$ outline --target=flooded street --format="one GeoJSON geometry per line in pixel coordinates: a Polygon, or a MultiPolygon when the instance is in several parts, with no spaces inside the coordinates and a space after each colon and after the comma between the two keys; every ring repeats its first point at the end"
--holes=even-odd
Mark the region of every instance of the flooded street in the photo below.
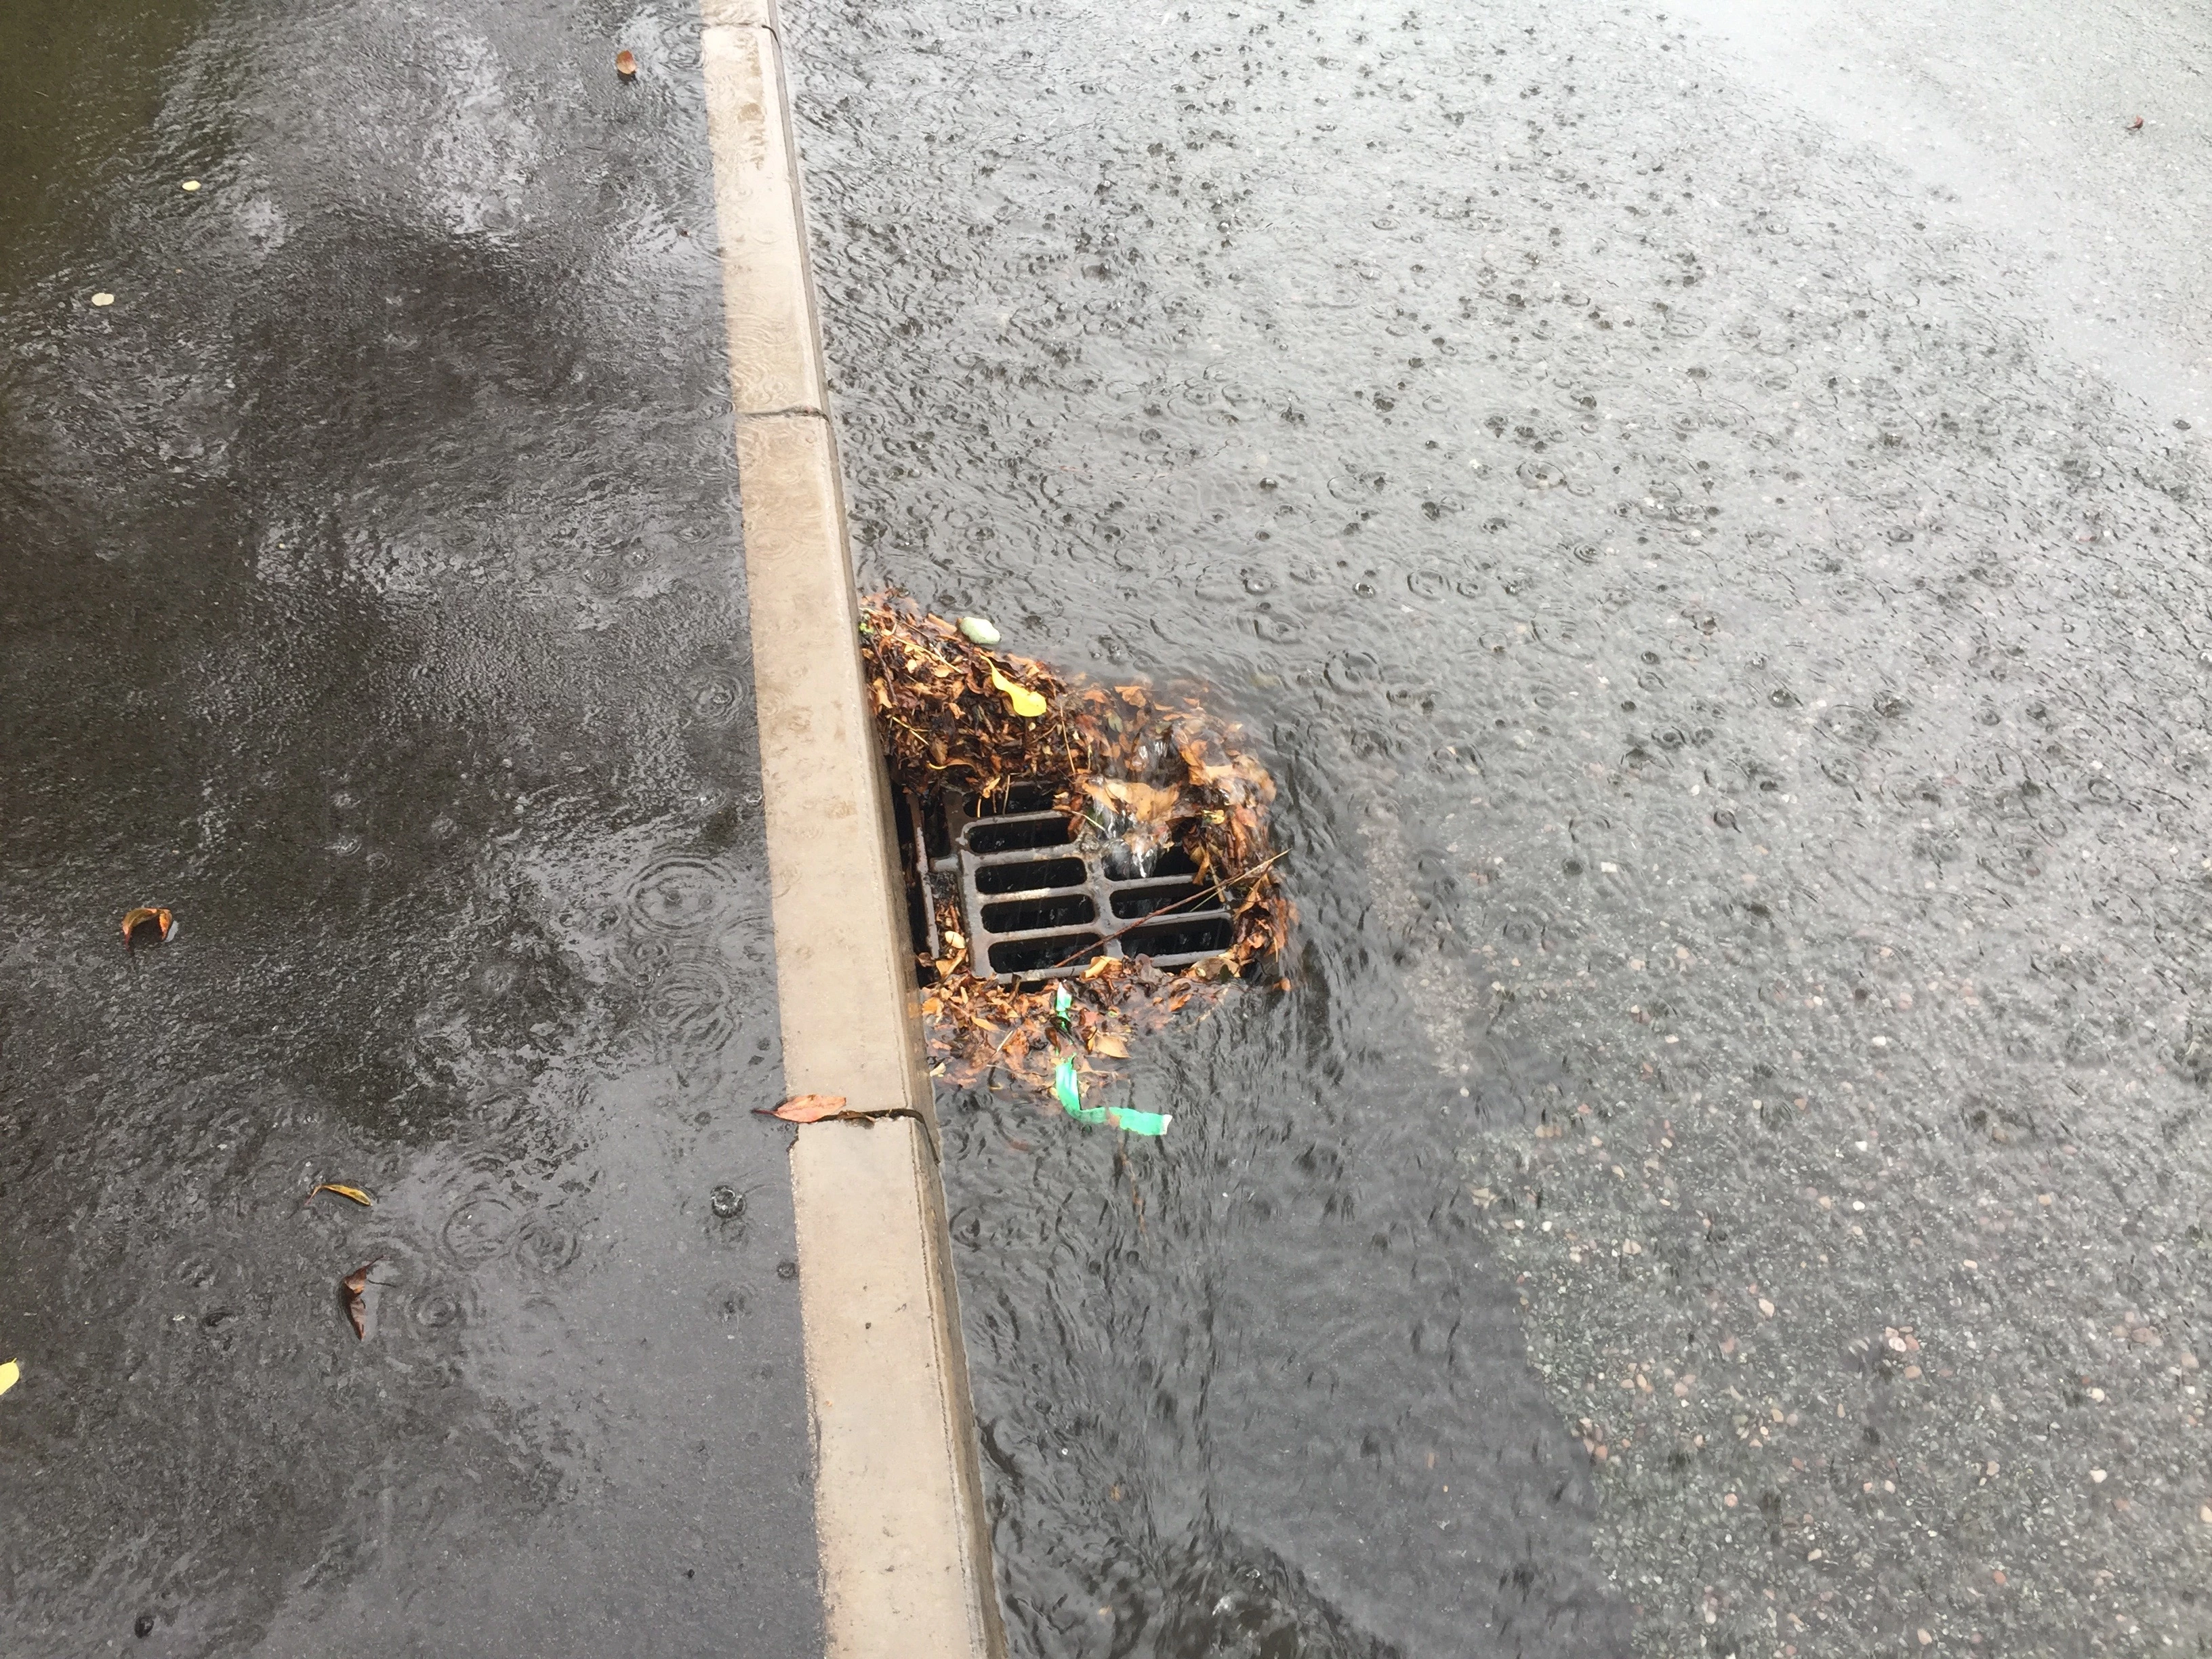
{"type": "Polygon", "coordinates": [[[819,1654],[808,1437],[784,1139],[747,1114],[777,1097],[776,1032],[720,301],[693,15],[688,5],[561,17],[491,3],[425,15],[322,4],[0,6],[0,1355],[22,1366],[0,1410],[0,1650],[17,1655],[819,1654]],[[173,911],[176,939],[126,956],[118,920],[144,902],[173,911]],[[378,1261],[366,1338],[349,1325],[340,1279],[378,1261]],[[612,72],[618,45],[645,63],[635,86],[612,72]],[[310,1188],[355,1185],[374,1207],[310,1188]]]}
{"type": "Polygon", "coordinates": [[[787,12],[817,267],[863,580],[899,581],[939,612],[994,617],[1013,649],[1100,676],[1205,682],[1276,770],[1304,945],[1288,993],[1257,993],[1141,1054],[1138,1105],[1176,1116],[1165,1142],[1122,1146],[983,1092],[946,1100],[947,1176],[1009,1632],[1024,1656],[2143,1654],[2212,1650],[2204,1382],[2209,1059],[2205,489],[2201,12],[1967,10],[1904,23],[1836,3],[1784,23],[1759,7],[1292,5],[1125,9],[793,2],[787,12]]]}
{"type": "MultiPolygon", "coordinates": [[[[2206,563],[2209,20],[2201,8],[1959,6],[1899,18],[1857,1],[1180,6],[787,0],[788,67],[860,573],[1068,672],[1202,695],[1267,766],[1298,923],[1285,973],[1134,1047],[1129,1106],[1174,1118],[1164,1138],[1118,1137],[991,1087],[941,1091],[945,1177],[1002,1603],[1018,1659],[1750,1659],[2212,1654],[2212,1462],[2204,1425],[2212,1188],[2212,574],[2206,563]]],[[[22,1366],[0,1407],[0,1649],[12,1656],[811,1655],[824,1648],[786,1132],[748,1115],[783,1096],[723,303],[694,6],[391,9],[193,0],[0,4],[0,1356],[22,1366]],[[126,953],[118,921],[140,903],[174,912],[176,938],[126,953]],[[359,1338],[340,1281],[374,1265],[359,1338]]]]}

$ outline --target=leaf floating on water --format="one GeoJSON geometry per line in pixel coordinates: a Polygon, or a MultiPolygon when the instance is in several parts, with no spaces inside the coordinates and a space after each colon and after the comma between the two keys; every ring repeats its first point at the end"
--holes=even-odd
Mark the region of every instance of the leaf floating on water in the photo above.
{"type": "Polygon", "coordinates": [[[19,1363],[12,1359],[0,1364],[0,1395],[3,1395],[15,1384],[21,1375],[19,1363]]]}
{"type": "Polygon", "coordinates": [[[625,79],[635,78],[638,70],[637,60],[633,52],[628,49],[623,49],[618,52],[616,61],[616,67],[618,75],[625,79]]]}
{"type": "Polygon", "coordinates": [[[325,1182],[317,1184],[308,1194],[310,1199],[321,1193],[329,1192],[347,1199],[364,1207],[372,1206],[374,1202],[372,1196],[359,1188],[346,1184],[325,1182]]]}
{"type": "Polygon", "coordinates": [[[1000,631],[987,619],[977,617],[963,617],[957,621],[960,633],[971,642],[983,647],[993,647],[1001,643],[1000,631]]]}
{"type": "Polygon", "coordinates": [[[1095,1035],[1091,1041],[1091,1051],[1095,1054],[1114,1058],[1125,1059],[1128,1057],[1128,1049],[1126,1042],[1119,1035],[1103,1031],[1095,1035]]]}
{"type": "Polygon", "coordinates": [[[372,1313],[370,1290],[390,1282],[392,1275],[381,1257],[371,1261],[345,1277],[341,1283],[345,1292],[348,1315],[356,1332],[357,1340],[364,1340],[372,1313]]]}
{"type": "Polygon", "coordinates": [[[150,906],[138,906],[129,910],[122,919],[121,929],[128,950],[161,944],[174,937],[178,925],[168,909],[150,906]]]}
{"type": "Polygon", "coordinates": [[[1029,720],[1042,717],[1048,712],[1048,705],[1045,698],[1030,690],[1008,679],[1002,672],[994,667],[991,672],[991,684],[1006,696],[1008,703],[1015,714],[1029,720]]]}
{"type": "Polygon", "coordinates": [[[848,1098],[842,1095],[808,1094],[793,1097],[772,1109],[755,1109],[755,1115],[770,1116],[792,1123],[810,1123],[848,1114],[848,1098]]]}

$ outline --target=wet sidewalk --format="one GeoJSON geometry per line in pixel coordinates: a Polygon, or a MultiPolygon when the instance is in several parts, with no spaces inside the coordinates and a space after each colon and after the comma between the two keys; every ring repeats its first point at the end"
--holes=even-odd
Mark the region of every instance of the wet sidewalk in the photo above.
{"type": "Polygon", "coordinates": [[[0,208],[0,750],[5,975],[0,978],[0,1355],[23,1366],[0,1411],[0,1648],[10,1654],[814,1654],[822,1644],[786,1136],[748,1115],[781,1089],[726,359],[693,9],[559,15],[484,1],[428,16],[331,5],[0,7],[8,191],[0,208]],[[126,957],[117,921],[140,902],[174,911],[173,942],[126,957]],[[349,1323],[340,1279],[380,1261],[366,1337],[349,1323]],[[361,1187],[374,1207],[309,1190],[323,1181],[361,1187]]]}

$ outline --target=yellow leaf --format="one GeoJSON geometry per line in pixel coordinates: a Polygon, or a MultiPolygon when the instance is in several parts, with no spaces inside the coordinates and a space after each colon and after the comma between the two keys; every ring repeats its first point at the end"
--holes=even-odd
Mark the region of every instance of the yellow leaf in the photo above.
{"type": "Polygon", "coordinates": [[[1009,705],[1017,714],[1033,719],[1043,715],[1048,708],[1046,700],[1036,693],[1006,678],[1003,672],[994,666],[991,677],[992,684],[1006,696],[1009,705]]]}
{"type": "Polygon", "coordinates": [[[16,1383],[20,1376],[20,1368],[17,1361],[10,1360],[0,1364],[0,1395],[3,1395],[16,1383]]]}
{"type": "Polygon", "coordinates": [[[349,1200],[356,1204],[365,1207],[372,1206],[374,1200],[364,1190],[350,1185],[326,1182],[319,1184],[311,1190],[310,1198],[323,1192],[330,1192],[349,1200]]]}

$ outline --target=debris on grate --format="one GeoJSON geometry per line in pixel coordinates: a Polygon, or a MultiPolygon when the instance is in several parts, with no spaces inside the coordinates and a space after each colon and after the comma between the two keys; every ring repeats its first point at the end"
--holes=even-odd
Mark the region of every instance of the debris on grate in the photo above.
{"type": "MultiPolygon", "coordinates": [[[[1192,1002],[1272,971],[1292,919],[1269,840],[1273,783],[1227,725],[1190,700],[1168,704],[1143,686],[1073,684],[1040,663],[981,647],[970,630],[886,594],[870,601],[861,629],[864,660],[896,799],[934,1072],[957,1085],[1001,1075],[1096,1122],[1095,1109],[1071,1104],[1066,1068],[1102,1086],[1116,1074],[1101,1062],[1127,1058],[1130,1036],[1160,1028],[1192,1002]]],[[[1107,1109],[1123,1128],[1165,1120],[1107,1109]]]]}

